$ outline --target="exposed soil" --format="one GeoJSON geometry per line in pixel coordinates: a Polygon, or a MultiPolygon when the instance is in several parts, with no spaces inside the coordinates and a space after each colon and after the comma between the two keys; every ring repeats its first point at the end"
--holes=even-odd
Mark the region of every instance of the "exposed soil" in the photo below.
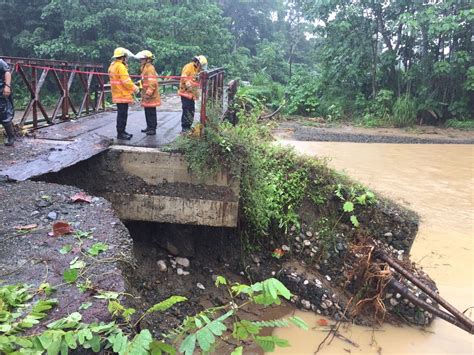
{"type": "Polygon", "coordinates": [[[77,186],[91,193],[99,196],[105,193],[111,192],[135,194],[146,194],[158,196],[169,196],[193,199],[202,199],[234,202],[238,198],[229,186],[207,186],[203,184],[173,183],[164,182],[153,185],[149,184],[139,177],[130,175],[122,170],[121,166],[117,163],[118,157],[117,152],[107,151],[84,161],[64,169],[58,173],[45,175],[40,178],[43,181],[53,182],[63,184],[69,184],[72,182],[77,186]]]}
{"type": "Polygon", "coordinates": [[[82,190],[73,187],[27,181],[20,183],[0,183],[0,198],[2,202],[0,208],[0,285],[23,283],[31,285],[33,289],[46,282],[57,289],[53,296],[59,300],[59,304],[51,314],[49,319],[58,319],[78,310],[82,303],[91,302],[92,307],[81,311],[85,322],[110,320],[105,301],[91,297],[101,290],[123,292],[128,288],[122,273],[123,265],[132,262],[131,243],[126,227],[116,218],[109,202],[101,198],[94,197],[90,203],[82,202],[72,202],[71,197],[82,190]],[[71,260],[78,257],[86,263],[83,277],[78,278],[78,283],[89,280],[90,284],[85,293],[81,293],[76,285],[66,284],[63,279],[63,272],[69,268],[71,260]],[[79,239],[72,234],[56,237],[49,235],[54,223],[59,220],[68,222],[74,231],[91,232],[90,236],[79,239]],[[96,257],[89,256],[86,251],[96,242],[102,242],[108,246],[107,250],[96,257]],[[66,245],[72,246],[72,250],[64,255],[58,251],[66,245]],[[22,227],[29,226],[25,231],[18,230],[22,227]]]}
{"type": "Polygon", "coordinates": [[[274,130],[274,136],[280,139],[307,141],[325,141],[367,143],[386,143],[409,144],[474,144],[474,131],[464,131],[452,128],[444,128],[433,126],[417,126],[411,129],[389,128],[370,128],[358,127],[344,124],[337,126],[325,123],[317,119],[301,118],[300,120],[294,121],[284,121],[279,124],[278,128],[274,130]]]}

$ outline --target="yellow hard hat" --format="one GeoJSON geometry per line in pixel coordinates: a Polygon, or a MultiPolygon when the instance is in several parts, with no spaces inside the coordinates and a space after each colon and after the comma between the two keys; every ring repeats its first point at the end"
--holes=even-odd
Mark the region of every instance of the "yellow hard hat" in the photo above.
{"type": "Polygon", "coordinates": [[[201,66],[204,70],[207,69],[208,62],[206,57],[203,55],[198,55],[200,56],[196,56],[195,59],[199,62],[201,66]]]}
{"type": "Polygon", "coordinates": [[[120,47],[119,47],[114,50],[113,58],[118,58],[126,56],[128,56],[129,51],[127,49],[120,47]]]}
{"type": "Polygon", "coordinates": [[[141,51],[135,55],[135,58],[140,59],[153,59],[155,58],[152,52],[148,50],[144,50],[142,51],[141,51]]]}

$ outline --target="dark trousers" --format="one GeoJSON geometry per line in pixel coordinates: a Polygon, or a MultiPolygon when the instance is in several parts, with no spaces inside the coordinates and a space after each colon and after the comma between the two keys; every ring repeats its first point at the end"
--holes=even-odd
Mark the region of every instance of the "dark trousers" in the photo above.
{"type": "Polygon", "coordinates": [[[117,132],[118,134],[123,133],[125,132],[126,124],[127,124],[128,112],[128,103],[117,103],[117,120],[116,124],[117,132]]]}
{"type": "Polygon", "coordinates": [[[181,96],[182,105],[182,109],[183,111],[181,119],[182,127],[183,130],[187,130],[191,128],[192,125],[194,120],[195,108],[195,101],[181,96]]]}
{"type": "Polygon", "coordinates": [[[144,108],[147,127],[147,128],[152,130],[156,130],[157,124],[157,114],[156,107],[146,107],[144,108]]]}

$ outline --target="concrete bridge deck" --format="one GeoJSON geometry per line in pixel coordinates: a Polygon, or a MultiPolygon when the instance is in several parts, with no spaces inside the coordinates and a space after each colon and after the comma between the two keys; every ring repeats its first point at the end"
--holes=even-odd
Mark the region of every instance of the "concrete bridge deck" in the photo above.
{"type": "MultiPolygon", "coordinates": [[[[158,108],[157,119],[157,134],[150,137],[139,131],[146,126],[143,108],[137,104],[130,107],[127,126],[127,131],[134,135],[130,141],[116,139],[116,111],[108,111],[53,125],[40,128],[17,140],[14,147],[6,147],[0,144],[0,176],[7,176],[13,180],[24,180],[50,172],[54,172],[88,158],[106,149],[111,145],[116,144],[140,147],[159,148],[175,140],[181,131],[181,113],[179,96],[173,95],[163,98],[163,104],[158,108]]],[[[199,107],[197,107],[195,121],[199,120],[199,107]]]]}
{"type": "MultiPolygon", "coordinates": [[[[116,139],[116,111],[106,112],[37,129],[16,142],[14,147],[0,146],[0,179],[22,181],[38,177],[46,181],[78,186],[93,194],[106,197],[112,203],[117,214],[124,220],[138,220],[170,223],[233,227],[237,226],[239,185],[224,172],[205,180],[199,179],[190,172],[184,157],[176,153],[162,153],[158,148],[175,140],[181,131],[181,111],[176,109],[178,99],[174,95],[158,112],[157,136],[147,136],[139,131],[146,126],[143,109],[138,106],[131,107],[128,118],[127,131],[134,135],[130,141],[116,139]],[[170,107],[170,102],[176,105],[170,107]]],[[[196,113],[195,121],[200,118],[196,113]]]]}

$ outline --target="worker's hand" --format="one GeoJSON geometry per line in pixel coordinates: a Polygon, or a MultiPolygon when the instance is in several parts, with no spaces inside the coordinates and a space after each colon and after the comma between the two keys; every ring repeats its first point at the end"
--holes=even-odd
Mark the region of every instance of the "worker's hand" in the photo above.
{"type": "Polygon", "coordinates": [[[11,88],[10,87],[5,85],[3,91],[3,96],[6,97],[10,96],[11,92],[11,88]]]}
{"type": "Polygon", "coordinates": [[[188,88],[188,90],[192,89],[192,85],[190,81],[186,81],[185,84],[187,90],[188,88]]]}
{"type": "Polygon", "coordinates": [[[137,94],[138,94],[140,90],[139,90],[138,86],[134,85],[133,90],[134,93],[137,94]]]}

